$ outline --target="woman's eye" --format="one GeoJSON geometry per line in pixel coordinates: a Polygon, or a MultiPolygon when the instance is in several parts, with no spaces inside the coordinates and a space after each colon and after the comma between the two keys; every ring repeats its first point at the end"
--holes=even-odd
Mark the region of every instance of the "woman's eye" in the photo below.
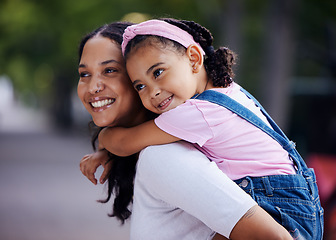
{"type": "Polygon", "coordinates": [[[133,87],[137,90],[135,91],[139,91],[138,92],[145,88],[145,85],[143,84],[138,84],[133,87]]]}
{"type": "Polygon", "coordinates": [[[107,68],[106,70],[105,68],[105,73],[109,74],[110,73],[116,72],[116,69],[112,68],[107,68]]]}
{"type": "Polygon", "coordinates": [[[86,72],[80,72],[79,74],[80,78],[84,78],[89,76],[90,75],[86,72]]]}
{"type": "Polygon", "coordinates": [[[161,75],[163,71],[163,69],[158,69],[154,71],[153,74],[155,79],[161,75]]]}

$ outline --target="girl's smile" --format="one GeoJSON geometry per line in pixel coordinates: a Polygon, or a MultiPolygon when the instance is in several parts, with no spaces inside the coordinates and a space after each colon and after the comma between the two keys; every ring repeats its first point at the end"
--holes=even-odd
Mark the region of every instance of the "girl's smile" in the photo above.
{"type": "Polygon", "coordinates": [[[172,94],[171,96],[162,101],[158,106],[158,108],[162,111],[163,111],[167,108],[168,108],[171,102],[172,102],[173,96],[172,94]]]}
{"type": "Polygon", "coordinates": [[[164,100],[159,104],[159,109],[160,107],[162,111],[163,110],[168,107],[171,102],[173,98],[173,95],[171,96],[168,98],[167,98],[164,100]]]}
{"type": "Polygon", "coordinates": [[[168,46],[163,49],[150,45],[138,49],[134,49],[129,55],[127,59],[126,66],[134,87],[138,93],[145,107],[149,110],[158,114],[160,114],[176,107],[184,102],[202,89],[203,91],[205,86],[204,79],[200,80],[194,73],[192,66],[192,62],[187,54],[177,54],[172,47],[168,46]],[[137,60],[141,58],[141,62],[137,60]]]}

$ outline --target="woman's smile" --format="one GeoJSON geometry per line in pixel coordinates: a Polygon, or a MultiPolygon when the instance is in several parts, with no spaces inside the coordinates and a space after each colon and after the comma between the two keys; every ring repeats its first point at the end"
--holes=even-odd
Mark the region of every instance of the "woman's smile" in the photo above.
{"type": "Polygon", "coordinates": [[[93,109],[93,111],[97,112],[105,110],[107,108],[111,107],[112,105],[115,101],[115,99],[113,98],[106,98],[108,99],[103,99],[90,101],[90,103],[93,109]]]}

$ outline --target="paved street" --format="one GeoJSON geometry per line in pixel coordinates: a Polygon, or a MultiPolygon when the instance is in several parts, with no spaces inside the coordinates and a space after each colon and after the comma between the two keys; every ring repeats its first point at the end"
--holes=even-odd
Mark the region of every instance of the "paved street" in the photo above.
{"type": "MultiPolygon", "coordinates": [[[[106,216],[111,210],[111,204],[100,204],[95,201],[106,197],[105,190],[103,185],[95,186],[84,177],[79,170],[79,162],[83,155],[91,152],[87,129],[73,133],[57,133],[51,130],[50,117],[47,113],[30,108],[16,100],[12,86],[9,80],[0,77],[0,240],[125,240],[129,239],[129,224],[123,227],[115,220],[106,216]]],[[[74,114],[81,123],[86,125],[85,111],[75,95],[77,110],[74,114]]]]}
{"type": "Polygon", "coordinates": [[[94,239],[105,240],[109,239],[118,240],[125,240],[129,238],[129,226],[120,227],[117,221],[108,217],[107,214],[111,208],[110,204],[101,205],[95,201],[105,197],[105,190],[103,186],[94,186],[80,173],[78,165],[82,156],[91,151],[88,136],[71,134],[57,134],[46,131],[38,132],[31,131],[23,132],[0,132],[0,240],[90,240],[94,239]]]}

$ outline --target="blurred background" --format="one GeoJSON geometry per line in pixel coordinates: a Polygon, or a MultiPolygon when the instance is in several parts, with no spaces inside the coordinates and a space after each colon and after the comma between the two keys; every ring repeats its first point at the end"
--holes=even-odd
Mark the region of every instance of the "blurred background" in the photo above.
{"type": "Polygon", "coordinates": [[[332,0],[162,0],[80,0],[76,1],[60,0],[0,0],[0,199],[0,240],[25,240],[128,239],[128,223],[122,227],[116,220],[106,217],[111,209],[110,204],[101,205],[95,201],[105,197],[105,186],[94,186],[80,174],[78,164],[83,155],[91,152],[87,124],[90,119],[76,96],[78,55],[77,48],[82,36],[103,24],[123,20],[138,22],[157,17],[171,17],[196,21],[209,29],[213,34],[216,46],[226,46],[234,50],[239,56],[235,80],[255,95],[292,140],[297,143],[297,148],[309,165],[315,168],[326,217],[325,239],[336,239],[336,72],[336,2],[332,0]]]}

